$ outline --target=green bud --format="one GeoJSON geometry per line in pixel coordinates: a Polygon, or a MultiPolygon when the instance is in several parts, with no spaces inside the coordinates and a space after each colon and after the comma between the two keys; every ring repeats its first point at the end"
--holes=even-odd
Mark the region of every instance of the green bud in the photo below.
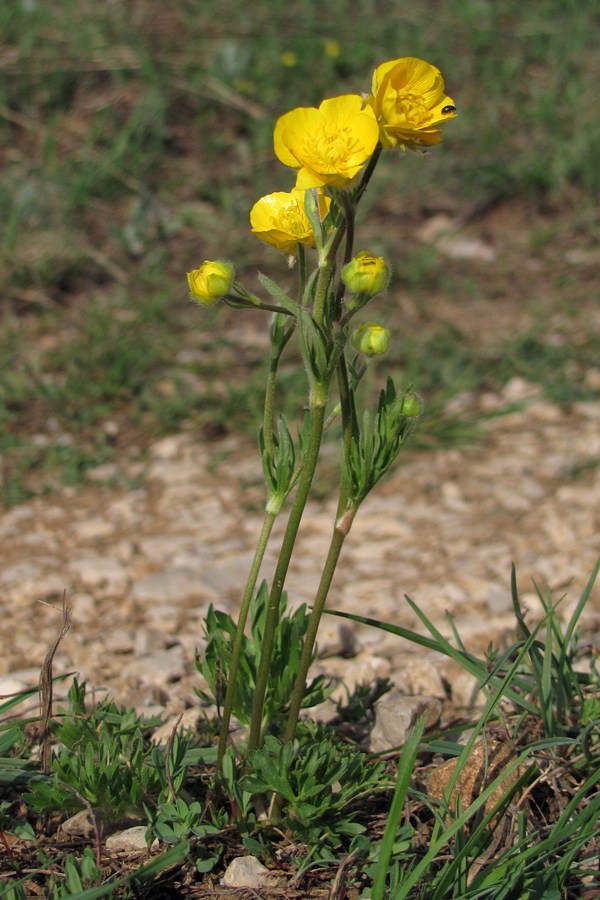
{"type": "Polygon", "coordinates": [[[376,323],[363,323],[356,328],[351,337],[351,342],[354,348],[359,352],[369,357],[385,354],[389,347],[390,339],[391,335],[388,329],[376,323]]]}
{"type": "Polygon", "coordinates": [[[356,296],[360,296],[361,302],[365,302],[385,289],[389,281],[390,271],[388,266],[383,257],[375,257],[363,250],[342,268],[341,279],[351,293],[356,296]]]}
{"type": "Polygon", "coordinates": [[[234,266],[222,261],[204,261],[200,267],[186,274],[191,298],[204,306],[211,306],[228,293],[231,288],[235,274],[234,266]]]}
{"type": "Polygon", "coordinates": [[[423,404],[417,393],[411,392],[407,392],[402,397],[402,406],[401,411],[403,415],[411,418],[415,418],[422,414],[423,404]]]}

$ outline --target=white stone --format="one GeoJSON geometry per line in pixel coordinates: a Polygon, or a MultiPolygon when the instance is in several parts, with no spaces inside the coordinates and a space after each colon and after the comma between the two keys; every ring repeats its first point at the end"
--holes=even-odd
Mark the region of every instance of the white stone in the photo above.
{"type": "Polygon", "coordinates": [[[134,601],[168,603],[176,603],[192,597],[211,600],[216,598],[215,592],[202,581],[198,573],[187,568],[171,567],[143,578],[135,582],[131,591],[131,597],[134,601]]]}
{"type": "Polygon", "coordinates": [[[274,875],[255,857],[251,856],[235,857],[225,871],[222,881],[223,885],[227,887],[249,888],[253,890],[282,887],[286,880],[274,875]]]}
{"type": "Polygon", "coordinates": [[[93,518],[73,523],[72,530],[78,540],[83,541],[93,541],[106,538],[112,535],[115,527],[113,523],[103,518],[93,518]]]}
{"type": "Polygon", "coordinates": [[[121,563],[110,556],[87,555],[73,559],[69,565],[70,571],[78,580],[83,587],[91,591],[98,597],[117,597],[125,593],[128,581],[126,573],[121,563]]]}
{"type": "MultiPolygon", "coordinates": [[[[148,845],[146,839],[147,826],[141,825],[131,827],[122,831],[117,832],[111,835],[106,839],[105,846],[107,850],[113,853],[127,853],[148,851],[148,845]]],[[[155,838],[149,850],[154,850],[158,849],[159,843],[155,838]]]]}
{"type": "Polygon", "coordinates": [[[143,683],[167,683],[180,678],[185,674],[185,661],[182,648],[177,645],[167,650],[159,650],[145,656],[139,657],[124,665],[122,671],[123,678],[127,680],[138,680],[143,683]]]}
{"type": "Polygon", "coordinates": [[[370,738],[370,751],[374,753],[385,752],[404,744],[422,714],[426,714],[426,727],[432,727],[438,722],[441,714],[442,704],[437,698],[421,696],[416,697],[393,694],[387,694],[375,703],[375,721],[370,738]]]}
{"type": "Polygon", "coordinates": [[[397,688],[402,694],[417,696],[429,696],[442,700],[446,699],[446,691],[442,675],[434,663],[425,656],[421,656],[416,653],[399,654],[394,660],[395,668],[390,677],[397,688]]]}

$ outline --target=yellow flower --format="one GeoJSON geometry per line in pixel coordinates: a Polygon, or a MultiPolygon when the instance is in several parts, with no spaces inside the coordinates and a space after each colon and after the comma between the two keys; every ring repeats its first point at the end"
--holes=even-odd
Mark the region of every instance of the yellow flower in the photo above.
{"type": "Polygon", "coordinates": [[[453,101],[444,92],[444,80],[439,70],[434,66],[418,58],[408,57],[382,63],[374,72],[372,83],[372,92],[368,100],[380,124],[380,139],[383,146],[389,148],[399,145],[404,148],[417,149],[422,146],[435,145],[441,141],[440,124],[457,115],[453,101]]]}
{"type": "Polygon", "coordinates": [[[190,297],[204,306],[211,306],[228,293],[236,273],[232,265],[222,261],[204,261],[200,267],[187,274],[190,297]]]}
{"type": "Polygon", "coordinates": [[[290,50],[286,50],[281,53],[280,58],[281,62],[284,67],[291,68],[295,67],[298,63],[298,58],[295,52],[290,50]]]}
{"type": "MultiPolygon", "coordinates": [[[[277,192],[266,195],[255,203],[250,213],[250,221],[253,233],[262,240],[274,246],[283,253],[289,254],[294,252],[298,243],[311,247],[315,245],[313,230],[304,208],[304,191],[293,190],[292,192],[277,192]]],[[[319,205],[322,220],[327,214],[331,201],[320,192],[319,205]]]]}
{"type": "Polygon", "coordinates": [[[387,287],[390,275],[390,270],[383,257],[375,257],[365,251],[361,251],[352,258],[342,269],[341,278],[343,282],[352,294],[360,296],[361,300],[366,301],[382,291],[387,287]]]}
{"type": "Polygon", "coordinates": [[[318,108],[308,107],[297,108],[283,115],[277,121],[274,134],[274,147],[277,157],[286,165],[298,170],[296,189],[305,189],[330,185],[338,187],[347,186],[361,170],[378,143],[379,131],[374,112],[369,106],[364,107],[360,95],[344,95],[323,101],[318,108]]]}
{"type": "Polygon", "coordinates": [[[337,59],[340,55],[340,45],[338,41],[334,39],[329,39],[324,41],[323,47],[325,55],[332,59],[337,59]]]}
{"type": "Polygon", "coordinates": [[[356,350],[369,357],[385,354],[389,347],[390,339],[391,335],[388,329],[376,323],[363,323],[356,328],[351,337],[352,344],[356,350]]]}

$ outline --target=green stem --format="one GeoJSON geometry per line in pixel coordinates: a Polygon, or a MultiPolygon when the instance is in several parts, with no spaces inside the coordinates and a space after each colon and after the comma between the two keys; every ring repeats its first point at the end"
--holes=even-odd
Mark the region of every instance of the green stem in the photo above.
{"type": "Polygon", "coordinates": [[[263,419],[263,437],[265,450],[272,459],[274,452],[273,439],[273,415],[275,391],[278,368],[282,353],[292,334],[295,326],[295,319],[276,351],[273,348],[270,361],[265,392],[265,399],[263,419]]]}
{"type": "Polygon", "coordinates": [[[301,305],[304,295],[307,278],[307,266],[305,248],[301,243],[296,244],[297,252],[298,276],[298,304],[301,305]]]}
{"type": "Polygon", "coordinates": [[[355,207],[362,197],[374,172],[382,152],[383,148],[381,144],[378,144],[367,165],[363,173],[355,198],[355,207]]]}
{"type": "Polygon", "coordinates": [[[282,739],[284,743],[294,740],[297,723],[305,690],[308,671],[311,663],[318,629],[334,574],[345,539],[350,530],[352,523],[357,511],[357,507],[349,507],[341,519],[336,523],[331,540],[327,557],[309,620],[305,637],[294,689],[291,700],[285,732],[282,739]]]}
{"type": "Polygon", "coordinates": [[[272,459],[274,454],[273,433],[273,413],[275,389],[279,357],[271,357],[265,392],[264,416],[263,421],[263,432],[264,448],[270,459],[272,459]]]}
{"type": "Polygon", "coordinates": [[[310,430],[304,462],[299,479],[297,491],[287,525],[276,568],[267,611],[261,656],[256,681],[248,746],[249,750],[257,749],[260,742],[265,698],[275,636],[279,620],[280,603],[284,585],[298,530],[307,500],[318,459],[324,424],[326,395],[326,389],[322,386],[322,395],[312,399],[310,430]]]}
{"type": "MultiPolygon", "coordinates": [[[[217,761],[217,772],[220,770],[227,743],[229,728],[232,712],[238,671],[243,642],[244,631],[258,576],[269,540],[274,522],[281,508],[280,502],[275,509],[268,503],[266,512],[243,596],[232,647],[232,652],[219,738],[217,761]]],[[[272,458],[274,453],[273,436],[273,412],[275,391],[278,368],[282,353],[289,340],[294,329],[294,321],[276,348],[272,347],[265,397],[263,428],[263,435],[265,450],[272,458]]]]}
{"type": "Polygon", "coordinates": [[[333,270],[334,261],[327,259],[320,268],[315,295],[313,314],[313,318],[318,325],[322,325],[324,320],[327,295],[330,281],[333,270]]]}
{"type": "MultiPolygon", "coordinates": [[[[347,365],[344,352],[342,352],[336,366],[342,421],[342,448],[343,462],[347,464],[350,456],[353,436],[358,430],[354,397],[349,384],[347,365]]],[[[343,266],[351,260],[353,252],[356,206],[347,201],[345,205],[346,236],[343,261],[343,266]]],[[[347,465],[344,466],[341,479],[341,484],[337,512],[337,519],[341,516],[347,505],[349,490],[348,480],[346,476],[347,465]]],[[[335,316],[338,321],[342,314],[345,285],[340,278],[336,300],[335,316]]]]}
{"type": "Polygon", "coordinates": [[[349,487],[347,475],[348,463],[350,457],[353,436],[358,432],[358,428],[354,396],[349,384],[347,365],[343,351],[337,364],[337,377],[342,419],[342,450],[343,466],[336,518],[340,518],[346,509],[349,495],[349,487]]]}
{"type": "MultiPolygon", "coordinates": [[[[286,727],[282,739],[283,743],[293,742],[305,691],[308,673],[312,660],[316,637],[328,594],[345,539],[349,532],[358,507],[349,507],[343,517],[337,521],[330,543],[327,557],[307,627],[294,688],[291,699],[286,727]]],[[[277,794],[273,794],[268,815],[271,821],[278,820],[281,809],[281,797],[277,794]]]]}
{"type": "Polygon", "coordinates": [[[256,583],[271,532],[277,513],[267,512],[264,518],[261,532],[248,578],[242,601],[233,643],[230,666],[222,716],[217,756],[217,771],[220,771],[227,743],[232,712],[238,671],[243,642],[244,632],[250,606],[255,590],[256,583]]]}

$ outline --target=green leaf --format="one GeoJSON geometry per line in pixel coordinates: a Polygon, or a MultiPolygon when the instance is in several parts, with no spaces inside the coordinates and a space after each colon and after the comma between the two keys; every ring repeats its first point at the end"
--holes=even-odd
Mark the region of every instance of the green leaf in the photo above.
{"type": "Polygon", "coordinates": [[[274,300],[282,307],[287,310],[293,315],[297,315],[298,311],[298,304],[293,301],[280,287],[277,283],[273,281],[261,273],[258,273],[258,279],[261,284],[274,300]]]}

